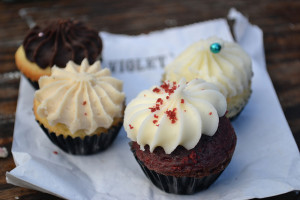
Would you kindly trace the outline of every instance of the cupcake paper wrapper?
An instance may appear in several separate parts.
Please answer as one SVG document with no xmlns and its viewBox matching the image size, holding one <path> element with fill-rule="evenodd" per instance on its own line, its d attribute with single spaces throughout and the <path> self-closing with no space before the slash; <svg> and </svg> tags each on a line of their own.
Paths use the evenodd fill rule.
<svg viewBox="0 0 300 200">
<path fill-rule="evenodd" d="M 26 78 L 34 88 L 36 90 L 40 89 L 39 88 L 39 85 L 37 81 L 33 81 L 26 77 Z"/>
<path fill-rule="evenodd" d="M 193 194 L 200 191 L 208 188 L 221 174 L 224 170 L 223 170 L 216 174 L 211 174 L 211 175 L 200 178 L 188 177 L 183 177 L 167 176 L 156 172 L 147 168 L 143 163 L 143 162 L 138 159 L 134 151 L 133 152 L 135 158 L 139 164 L 141 168 L 147 177 L 155 186 L 164 191 L 168 193 L 181 194 L 187 194 L 185 195 Z"/>
<path fill-rule="evenodd" d="M 38 122 L 43 130 L 51 141 L 57 146 L 64 151 L 71 154 L 78 155 L 87 155 L 96 153 L 102 151 L 106 149 L 110 146 L 117 136 L 121 127 L 122 127 L 122 123 L 120 123 L 116 126 L 112 126 L 108 131 L 107 133 L 102 133 L 99 135 L 87 136 L 82 139 L 79 137 L 73 138 L 70 136 L 66 137 L 66 138 L 62 135 L 57 136 L 55 133 L 51 132 L 40 123 Z"/>
</svg>

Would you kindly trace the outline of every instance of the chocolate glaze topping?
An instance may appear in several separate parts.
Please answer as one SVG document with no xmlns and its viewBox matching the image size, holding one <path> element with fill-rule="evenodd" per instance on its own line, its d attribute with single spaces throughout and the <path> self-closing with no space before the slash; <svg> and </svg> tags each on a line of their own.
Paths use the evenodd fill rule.
<svg viewBox="0 0 300 200">
<path fill-rule="evenodd" d="M 23 44 L 26 56 L 31 62 L 34 62 L 42 68 L 47 68 L 45 67 L 56 65 L 59 67 L 65 67 L 67 62 L 70 60 L 72 60 L 79 65 L 85 57 L 88 58 L 89 63 L 94 63 L 97 58 L 100 54 L 102 50 L 102 42 L 98 34 L 98 32 L 86 26 L 81 22 L 74 20 L 68 20 L 60 19 L 50 23 L 44 28 L 37 26 L 31 29 L 25 38 Z"/>
</svg>

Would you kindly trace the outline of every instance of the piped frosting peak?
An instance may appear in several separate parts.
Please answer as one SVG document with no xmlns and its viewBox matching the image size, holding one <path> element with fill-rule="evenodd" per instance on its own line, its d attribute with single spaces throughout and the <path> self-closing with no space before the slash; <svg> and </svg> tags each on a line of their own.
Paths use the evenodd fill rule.
<svg viewBox="0 0 300 200">
<path fill-rule="evenodd" d="M 215 84 L 226 97 L 232 97 L 243 92 L 243 91 L 249 87 L 252 75 L 251 59 L 247 54 L 237 43 L 225 41 L 216 37 L 212 37 L 205 40 L 201 40 L 191 45 L 169 64 L 165 68 L 166 80 L 177 81 L 183 77 L 188 81 L 196 78 L 200 78 Z"/>
<path fill-rule="evenodd" d="M 179 83 L 166 81 L 160 86 L 156 86 L 148 90 L 143 91 L 134 99 L 128 104 L 125 110 L 124 125 L 128 137 L 133 141 L 137 142 L 143 151 L 145 145 L 149 145 L 151 153 L 156 147 L 161 146 L 168 155 L 179 145 L 183 146 L 187 149 L 192 149 L 199 141 L 202 134 L 213 136 L 218 128 L 219 118 L 225 114 L 227 106 L 225 97 L 219 92 L 217 87 L 200 79 L 195 79 L 189 82 L 182 78 Z"/>
<path fill-rule="evenodd" d="M 79 130 L 83 130 L 88 135 L 92 133 L 99 127 L 105 128 L 109 128 L 112 124 L 115 117 L 121 117 L 123 114 L 123 103 L 125 96 L 122 91 L 123 83 L 118 79 L 111 77 L 109 68 L 101 69 L 99 60 L 90 66 L 88 62 L 85 58 L 79 66 L 72 61 L 68 61 L 66 68 L 62 69 L 55 66 L 51 69 L 51 76 L 44 76 L 39 79 L 39 83 L 40 89 L 35 93 L 35 97 L 40 104 L 39 105 L 37 111 L 38 115 L 47 119 L 50 125 L 53 126 L 59 123 L 66 125 L 72 134 Z"/>
</svg>

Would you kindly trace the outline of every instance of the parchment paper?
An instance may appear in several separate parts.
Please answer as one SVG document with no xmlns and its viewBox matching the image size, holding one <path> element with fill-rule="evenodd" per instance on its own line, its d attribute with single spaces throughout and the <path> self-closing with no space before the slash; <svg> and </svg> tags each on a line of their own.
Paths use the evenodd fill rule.
<svg viewBox="0 0 300 200">
<path fill-rule="evenodd" d="M 263 45 L 262 31 L 256 26 L 249 24 L 248 20 L 233 8 L 227 17 L 237 20 L 234 29 L 236 39 L 252 57 L 254 75 L 252 88 L 253 92 L 249 101 L 243 112 L 233 123 L 238 139 L 236 150 L 229 166 L 213 185 L 205 191 L 189 196 L 182 196 L 164 193 L 150 183 L 139 167 L 130 151 L 125 131 L 122 129 L 113 145 L 104 152 L 90 156 L 74 156 L 65 153 L 52 144 L 35 121 L 32 111 L 32 104 L 34 91 L 25 78 L 21 78 L 20 89 L 16 117 L 12 153 L 17 167 L 6 174 L 8 183 L 30 188 L 49 193 L 68 199 L 188 199 L 221 199 L 226 200 L 260 198 L 279 194 L 300 189 L 300 162 L 299 151 L 283 113 L 266 69 Z M 199 39 L 215 35 L 227 40 L 233 40 L 226 19 L 217 19 L 210 21 L 202 22 L 182 27 L 172 28 L 143 35 L 134 36 L 118 35 L 102 32 L 100 34 L 104 42 L 103 61 L 103 67 L 109 67 L 112 71 L 114 76 L 124 80 L 124 90 L 127 96 L 127 103 L 142 90 L 148 88 L 154 84 L 160 84 L 163 67 L 188 46 Z"/>
</svg>

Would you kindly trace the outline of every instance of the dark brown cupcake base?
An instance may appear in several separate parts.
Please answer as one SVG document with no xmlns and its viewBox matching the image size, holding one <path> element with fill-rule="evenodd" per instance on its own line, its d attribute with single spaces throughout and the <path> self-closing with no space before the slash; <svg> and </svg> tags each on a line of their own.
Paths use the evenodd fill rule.
<svg viewBox="0 0 300 200">
<path fill-rule="evenodd" d="M 200 178 L 188 177 L 182 177 L 168 176 L 158 173 L 153 170 L 148 169 L 143 163 L 143 162 L 139 160 L 135 154 L 134 150 L 133 153 L 135 157 L 135 158 L 143 171 L 147 177 L 155 186 L 164 191 L 168 193 L 187 195 L 193 194 L 200 191 L 208 188 L 221 174 L 224 170 L 221 171 L 215 174 L 211 174 L 211 175 Z"/>
<path fill-rule="evenodd" d="M 38 122 L 45 133 L 52 142 L 61 149 L 67 153 L 73 154 L 76 155 L 88 155 L 97 153 L 102 151 L 108 148 L 113 142 L 117 136 L 121 127 L 122 127 L 122 123 L 120 123 L 116 126 L 112 126 L 108 131 L 107 133 L 102 133 L 99 135 L 87 136 L 82 139 L 79 137 L 73 138 L 70 136 L 66 137 L 66 138 L 62 135 L 57 136 L 55 133 L 51 132 L 41 124 Z"/>
<path fill-rule="evenodd" d="M 215 134 L 211 136 L 202 135 L 201 138 L 195 147 L 189 150 L 180 145 L 171 153 L 167 155 L 162 147 L 156 147 L 151 153 L 149 145 L 145 145 L 143 151 L 138 143 L 133 141 L 130 143 L 131 149 L 137 161 L 148 178 L 155 185 L 162 190 L 169 193 L 182 194 L 191 194 L 208 188 L 220 175 L 223 172 L 230 162 L 236 146 L 236 136 L 233 128 L 229 120 L 225 117 L 221 117 L 219 120 L 219 125 Z"/>
</svg>

